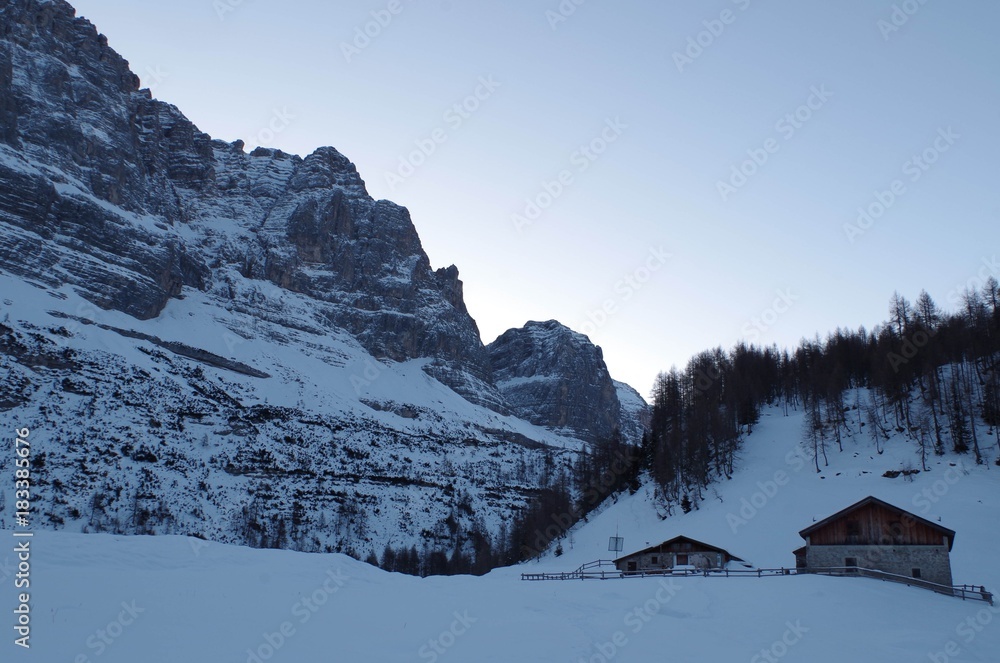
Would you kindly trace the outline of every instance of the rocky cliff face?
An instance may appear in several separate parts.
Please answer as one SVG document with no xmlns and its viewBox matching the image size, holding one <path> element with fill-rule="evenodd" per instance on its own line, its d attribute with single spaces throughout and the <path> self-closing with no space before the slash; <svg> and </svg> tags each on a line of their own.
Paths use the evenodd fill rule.
<svg viewBox="0 0 1000 663">
<path fill-rule="evenodd" d="M 399 361 L 420 357 L 434 357 L 433 374 L 475 400 L 503 409 L 501 399 L 492 388 L 489 363 L 475 323 L 465 308 L 456 267 L 433 271 L 406 210 L 388 201 L 373 201 L 353 164 L 333 148 L 321 148 L 304 159 L 265 148 L 246 155 L 242 144 L 217 141 L 200 131 L 173 106 L 151 98 L 122 59 L 86 20 L 77 19 L 68 3 L 13 0 L 0 11 L 4 33 L 0 51 L 0 118 L 0 219 L 5 225 L 0 258 L 23 276 L 54 285 L 71 284 L 100 307 L 122 311 L 141 319 L 155 318 L 186 287 L 207 291 L 225 287 L 227 269 L 248 278 L 263 279 L 316 300 L 318 323 L 347 329 L 371 354 Z"/>
<path fill-rule="evenodd" d="M 508 330 L 487 347 L 497 386 L 516 415 L 541 426 L 592 442 L 608 440 L 617 429 L 627 441 L 638 443 L 642 435 L 646 406 L 640 396 L 629 388 L 619 389 L 619 385 L 610 376 L 600 348 L 592 344 L 586 336 L 573 331 L 554 320 L 544 322 L 529 322 L 522 328 Z"/>
<path fill-rule="evenodd" d="M 370 197 L 355 166 L 334 148 L 321 148 L 304 158 L 261 147 L 247 154 L 241 141 L 226 144 L 199 131 L 177 108 L 153 98 L 95 28 L 62 0 L 8 0 L 0 4 L 0 305 L 0 409 L 33 431 L 34 445 L 43 451 L 32 472 L 45 499 L 37 505 L 45 525 L 123 532 L 198 533 L 220 540 L 321 550 L 379 551 L 385 543 L 444 547 L 474 529 L 495 533 L 548 478 L 555 456 L 576 454 L 584 441 L 639 423 L 642 404 L 624 408 L 597 349 L 556 325 L 549 340 L 531 344 L 516 331 L 506 352 L 497 344 L 487 351 L 465 306 L 457 267 L 433 270 L 406 209 Z M 548 386 L 541 391 L 515 385 L 536 378 Z M 7 523 L 0 491 L 0 528 Z"/>
<path fill-rule="evenodd" d="M 616 390 L 621 408 L 621 415 L 619 421 L 619 428 L 624 439 L 634 444 L 639 444 L 643 436 L 650 428 L 652 412 L 650 407 L 641 394 L 628 384 L 615 380 Z"/>
</svg>

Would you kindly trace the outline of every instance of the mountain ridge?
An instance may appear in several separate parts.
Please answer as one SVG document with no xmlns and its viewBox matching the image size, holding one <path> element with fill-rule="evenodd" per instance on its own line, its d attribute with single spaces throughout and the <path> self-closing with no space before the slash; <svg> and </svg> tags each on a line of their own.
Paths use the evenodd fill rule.
<svg viewBox="0 0 1000 663">
<path fill-rule="evenodd" d="M 321 147 L 304 157 L 212 139 L 169 103 L 155 100 L 96 28 L 61 0 L 14 0 L 0 8 L 0 253 L 4 313 L 0 336 L 0 360 L 11 378 L 0 389 L 0 402 L 34 430 L 45 453 L 37 469 L 38 482 L 52 497 L 41 509 L 46 526 L 121 533 L 194 533 L 218 540 L 259 546 L 368 553 L 387 545 L 472 551 L 474 534 L 502 538 L 503 527 L 564 467 L 602 438 L 605 430 L 536 425 L 512 416 L 508 398 L 496 387 L 490 355 L 465 304 L 457 267 L 432 268 L 408 211 L 390 201 L 371 199 L 355 164 L 333 147 Z M 616 394 L 606 405 L 623 429 L 641 427 L 642 405 L 619 408 Z M 560 376 L 568 393 L 592 378 L 570 372 Z M 615 390 L 602 362 L 590 366 Z"/>
</svg>

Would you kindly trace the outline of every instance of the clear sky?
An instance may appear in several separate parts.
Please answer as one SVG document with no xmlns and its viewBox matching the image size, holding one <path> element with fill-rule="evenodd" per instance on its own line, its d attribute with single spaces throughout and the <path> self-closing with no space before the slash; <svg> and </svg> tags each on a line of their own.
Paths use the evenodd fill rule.
<svg viewBox="0 0 1000 663">
<path fill-rule="evenodd" d="M 408 206 L 434 268 L 456 263 L 465 284 L 466 301 L 487 343 L 508 328 L 554 317 L 600 344 L 613 375 L 648 395 L 655 374 L 717 344 L 729 348 L 740 339 L 793 346 L 804 336 L 883 321 L 894 289 L 913 300 L 923 287 L 946 309 L 966 284 L 992 272 L 1000 273 L 1000 92 L 1000 4 L 993 0 L 842 0 L 835 2 L 592 0 L 477 2 L 470 0 L 175 0 L 167 4 L 118 0 L 76 0 L 77 12 L 93 21 L 158 98 L 175 104 L 211 136 L 303 154 L 331 144 L 355 162 L 372 195 Z"/>
</svg>

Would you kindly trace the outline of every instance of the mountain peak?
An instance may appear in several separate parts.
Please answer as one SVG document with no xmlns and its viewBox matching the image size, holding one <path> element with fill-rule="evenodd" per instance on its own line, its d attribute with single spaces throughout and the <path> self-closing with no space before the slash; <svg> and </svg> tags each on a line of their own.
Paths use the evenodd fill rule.
<svg viewBox="0 0 1000 663">
<path fill-rule="evenodd" d="M 557 320 L 528 321 L 523 327 L 506 331 L 487 347 L 497 385 L 516 414 L 536 424 L 563 431 L 585 440 L 595 442 L 609 439 L 617 430 L 630 442 L 636 443 L 641 439 L 643 428 L 642 407 L 629 397 L 629 406 L 623 410 L 618 389 L 605 364 L 602 351 L 585 336 L 568 328 Z"/>
<path fill-rule="evenodd" d="M 351 189 L 361 195 L 368 196 L 365 185 L 355 165 L 334 147 L 327 146 L 318 148 L 304 159 L 294 175 L 289 182 L 289 188 L 294 191 L 303 191 L 311 189 L 326 189 L 337 187 Z"/>
<path fill-rule="evenodd" d="M 496 361 L 503 374 L 548 384 L 535 417 L 523 401 L 515 418 L 494 377 L 494 363 L 466 307 L 458 267 L 432 269 L 408 210 L 387 200 L 372 200 L 355 165 L 334 147 L 321 147 L 304 158 L 275 149 L 211 138 L 172 105 L 154 98 L 97 30 L 62 0 L 13 0 L 0 4 L 0 278 L 7 315 L 0 327 L 0 362 L 12 375 L 0 392 L 0 409 L 17 408 L 17 419 L 30 423 L 49 454 L 38 485 L 57 479 L 68 486 L 47 522 L 124 533 L 196 531 L 220 540 L 310 550 L 369 550 L 399 540 L 445 546 L 483 526 L 496 534 L 545 483 L 546 459 L 571 460 L 585 440 L 603 438 L 622 423 L 622 408 L 598 349 L 555 321 L 531 323 L 511 340 L 511 362 Z M 476 499 L 476 524 L 447 525 L 460 499 Z"/>
</svg>

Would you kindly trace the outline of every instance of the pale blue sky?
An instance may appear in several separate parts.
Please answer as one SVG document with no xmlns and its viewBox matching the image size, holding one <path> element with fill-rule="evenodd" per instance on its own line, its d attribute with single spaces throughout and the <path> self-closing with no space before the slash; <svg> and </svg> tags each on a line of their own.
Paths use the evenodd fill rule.
<svg viewBox="0 0 1000 663">
<path fill-rule="evenodd" d="M 993 0 L 848 0 L 837 2 L 586 0 L 558 23 L 559 0 L 485 3 L 460 0 L 372 0 L 329 3 L 303 0 L 176 0 L 170 3 L 77 0 L 78 13 L 92 20 L 159 98 L 176 104 L 203 130 L 218 138 L 266 144 L 302 155 L 331 144 L 355 162 L 372 195 L 407 205 L 434 267 L 457 264 L 485 342 L 528 320 L 558 319 L 601 345 L 612 373 L 648 395 L 655 374 L 717 344 L 728 348 L 741 338 L 786 346 L 841 326 L 871 325 L 884 319 L 893 289 L 913 299 L 923 287 L 942 305 L 1000 255 L 1000 38 L 1000 5 Z M 843 226 L 857 222 L 859 207 L 878 209 L 877 191 L 891 191 L 895 180 L 899 194 L 880 218 L 850 241 Z M 768 160 L 724 197 L 719 187 L 749 155 Z M 421 142 L 436 147 L 412 173 L 398 169 Z M 511 216 L 525 213 L 529 198 L 547 206 L 534 222 L 519 229 Z M 675 52 L 685 53 L 691 39 L 706 45 L 679 69 Z M 345 56 L 345 48 L 367 24 L 374 37 Z M 562 174 L 568 184 L 549 202 L 544 185 Z M 907 163 L 927 150 L 933 165 Z M 596 139 L 594 160 L 577 151 Z M 472 113 L 449 110 L 465 100 Z"/>
</svg>

